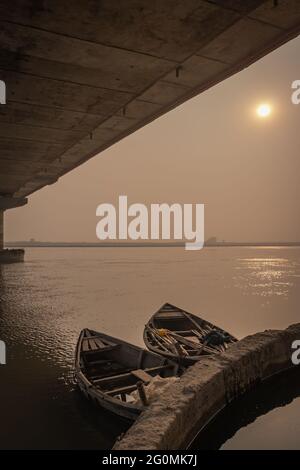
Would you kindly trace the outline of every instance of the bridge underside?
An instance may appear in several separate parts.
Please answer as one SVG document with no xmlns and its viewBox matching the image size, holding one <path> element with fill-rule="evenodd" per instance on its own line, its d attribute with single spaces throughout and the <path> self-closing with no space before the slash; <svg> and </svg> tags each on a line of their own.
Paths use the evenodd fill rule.
<svg viewBox="0 0 300 470">
<path fill-rule="evenodd" d="M 147 0 L 81 0 L 71 3 L 65 0 L 37 1 L 31 0 L 0 0 L 1 12 L 0 47 L 0 79 L 5 81 L 7 89 L 7 105 L 0 105 L 0 198 L 24 198 L 43 186 L 53 183 L 61 176 L 132 132 L 187 100 L 242 69 L 300 33 L 300 2 L 296 0 L 218 0 L 214 1 L 186 0 L 151 1 Z"/>
</svg>

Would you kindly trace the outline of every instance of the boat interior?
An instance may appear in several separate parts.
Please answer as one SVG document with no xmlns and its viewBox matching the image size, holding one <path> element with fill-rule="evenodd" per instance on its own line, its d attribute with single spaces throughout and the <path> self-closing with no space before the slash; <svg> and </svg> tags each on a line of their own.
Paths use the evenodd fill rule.
<svg viewBox="0 0 300 470">
<path fill-rule="evenodd" d="M 102 392 L 109 396 L 120 399 L 125 402 L 130 402 L 132 398 L 130 394 L 137 389 L 139 382 L 145 385 L 149 384 L 154 376 L 158 375 L 165 377 L 174 375 L 174 369 L 175 365 L 158 356 L 154 356 L 153 354 L 125 343 L 115 343 L 100 336 L 91 335 L 83 337 L 82 341 L 81 356 L 81 368 L 90 382 Z"/>
<path fill-rule="evenodd" d="M 148 340 L 152 345 L 157 346 L 163 350 L 171 350 L 174 354 L 193 356 L 199 356 L 199 350 L 201 355 L 210 354 L 217 351 L 221 352 L 227 349 L 226 343 L 218 345 L 210 346 L 206 344 L 203 347 L 203 341 L 208 334 L 213 330 L 222 331 L 204 320 L 169 304 L 165 304 L 152 318 L 146 329 Z M 166 330 L 169 332 L 164 336 L 160 337 L 160 330 Z"/>
</svg>

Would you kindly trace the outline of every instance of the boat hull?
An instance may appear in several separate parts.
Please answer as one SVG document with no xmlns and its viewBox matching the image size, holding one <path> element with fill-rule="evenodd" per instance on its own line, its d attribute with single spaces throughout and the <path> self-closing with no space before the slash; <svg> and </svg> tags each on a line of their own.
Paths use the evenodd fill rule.
<svg viewBox="0 0 300 470">
<path fill-rule="evenodd" d="M 150 383 L 151 379 L 157 375 L 164 377 L 170 377 L 176 375 L 178 371 L 178 365 L 154 353 L 104 334 L 85 329 L 80 334 L 76 349 L 75 368 L 75 377 L 80 390 L 84 396 L 98 406 L 107 410 L 114 414 L 131 421 L 135 420 L 143 410 L 145 406 L 142 401 L 133 396 L 131 392 L 140 391 L 140 382 Z"/>
<path fill-rule="evenodd" d="M 128 408 L 128 406 L 119 405 L 118 403 L 112 402 L 106 398 L 104 394 L 97 392 L 93 387 L 89 387 L 81 380 L 80 376 L 76 376 L 77 384 L 79 389 L 88 400 L 98 407 L 106 410 L 113 414 L 130 421 L 136 420 L 139 415 L 143 410 L 143 408 Z"/>
<path fill-rule="evenodd" d="M 177 361 L 181 368 L 189 367 L 208 355 L 223 352 L 227 347 L 229 343 L 235 342 L 238 340 L 228 333 L 209 322 L 186 311 L 177 307 L 167 303 L 162 306 L 150 319 L 145 327 L 143 335 L 144 342 L 147 348 L 151 351 L 161 355 L 170 360 Z M 226 335 L 227 344 L 216 346 L 211 346 L 205 343 L 204 339 L 208 333 L 213 331 L 220 335 Z M 160 332 L 166 332 L 166 338 L 174 340 L 174 344 L 167 344 L 163 334 L 159 337 Z M 176 342 L 180 345 L 181 351 L 175 350 Z M 186 354 L 180 354 L 183 350 Z"/>
</svg>

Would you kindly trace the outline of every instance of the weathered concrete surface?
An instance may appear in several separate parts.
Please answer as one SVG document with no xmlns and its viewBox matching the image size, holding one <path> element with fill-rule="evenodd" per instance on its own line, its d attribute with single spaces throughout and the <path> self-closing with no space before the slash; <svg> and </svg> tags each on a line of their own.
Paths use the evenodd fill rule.
<svg viewBox="0 0 300 470">
<path fill-rule="evenodd" d="M 59 177 L 137 129 L 182 103 L 242 69 L 300 33 L 300 4 L 299 0 L 180 0 L 151 1 L 147 0 L 79 0 L 71 3 L 67 0 L 0 0 L 1 13 L 0 28 L 0 79 L 6 82 L 7 104 L 0 107 L 0 195 L 26 196 L 46 185 L 54 183 Z"/>
<path fill-rule="evenodd" d="M 300 339 L 300 323 L 281 331 L 274 331 L 270 330 L 247 337 L 231 346 L 227 352 L 213 357 L 207 357 L 188 369 L 178 382 L 169 388 L 169 392 L 151 405 L 146 410 L 124 436 L 114 447 L 115 450 L 132 450 L 137 449 L 152 450 L 183 449 L 193 436 L 196 430 L 203 428 L 214 415 L 240 394 L 251 388 L 256 383 L 293 366 L 291 360 L 292 350 L 291 346 L 294 340 Z"/>
</svg>

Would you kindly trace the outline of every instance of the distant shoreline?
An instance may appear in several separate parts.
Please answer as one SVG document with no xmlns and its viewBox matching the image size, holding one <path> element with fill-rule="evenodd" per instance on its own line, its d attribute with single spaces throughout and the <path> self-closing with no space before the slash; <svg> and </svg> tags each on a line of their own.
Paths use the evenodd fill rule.
<svg viewBox="0 0 300 470">
<path fill-rule="evenodd" d="M 17 242 L 5 242 L 5 248 L 39 248 L 43 247 L 48 248 L 73 248 L 77 247 L 84 248 L 142 248 L 176 248 L 185 246 L 185 242 L 175 243 L 108 243 L 70 242 L 56 242 L 21 241 Z M 206 243 L 203 247 L 300 247 L 300 242 L 216 242 L 214 243 Z"/>
</svg>

